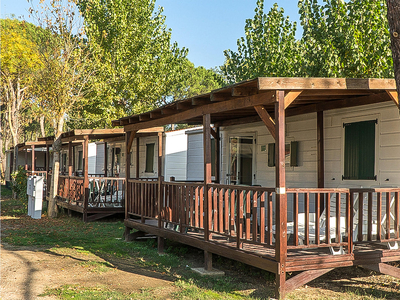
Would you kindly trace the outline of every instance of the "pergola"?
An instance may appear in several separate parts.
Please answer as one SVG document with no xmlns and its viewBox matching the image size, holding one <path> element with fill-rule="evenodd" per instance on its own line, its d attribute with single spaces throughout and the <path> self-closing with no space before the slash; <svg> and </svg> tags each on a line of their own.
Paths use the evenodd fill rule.
<svg viewBox="0 0 400 300">
<path fill-rule="evenodd" d="M 125 224 L 127 237 L 131 228 L 159 235 L 159 248 L 163 248 L 163 238 L 173 239 L 205 250 L 205 268 L 211 269 L 211 253 L 222 255 L 276 273 L 276 296 L 283 299 L 288 292 L 338 267 L 359 265 L 391 275 L 400 277 L 399 270 L 385 263 L 400 258 L 400 250 L 376 249 L 377 245 L 383 241 L 399 241 L 399 189 L 377 189 L 357 190 L 324 188 L 324 111 L 387 102 L 400 107 L 394 79 L 300 78 L 257 78 L 215 90 L 210 93 L 171 103 L 152 111 L 119 119 L 112 122 L 113 126 L 123 126 L 126 133 L 127 163 L 130 159 L 129 154 L 133 139 L 139 130 L 174 123 L 203 124 L 204 164 L 204 182 L 199 184 L 169 183 L 160 175 L 157 182 L 146 182 L 131 179 L 127 171 Z M 271 187 L 240 187 L 211 183 L 211 135 L 218 141 L 218 127 L 249 123 L 263 121 L 275 142 L 275 185 Z M 329 206 L 330 195 L 346 195 L 346 239 L 337 236 L 334 244 L 327 234 L 324 242 L 316 241 L 316 245 L 309 245 L 309 221 L 306 225 L 306 245 L 300 245 L 295 241 L 293 245 L 288 245 L 287 232 L 287 196 L 289 192 L 296 197 L 302 193 L 306 198 L 313 192 Z M 317 113 L 317 159 L 318 189 L 292 189 L 286 185 L 285 166 L 285 118 L 308 113 Z M 369 226 L 367 251 L 353 247 L 360 239 L 353 240 L 353 215 L 354 195 L 365 195 L 370 199 L 376 197 L 388 205 L 392 194 L 395 200 L 394 235 L 387 234 L 374 240 L 370 232 L 373 225 Z M 261 226 L 257 227 L 257 214 L 272 203 L 275 198 L 275 211 L 268 210 L 267 224 L 262 223 L 265 215 L 261 215 Z M 328 255 L 322 250 L 332 246 L 343 247 L 346 252 L 338 256 Z M 286 272 L 303 271 L 298 275 L 286 280 Z M 179 225 L 179 232 L 167 228 L 168 222 Z M 294 237 L 298 232 L 298 221 L 295 213 Z M 331 228 L 328 221 L 325 233 Z M 228 240 L 222 240 L 220 236 L 228 236 Z M 387 230 L 392 225 L 386 221 Z M 321 209 L 316 201 L 317 212 Z M 372 214 L 367 220 L 372 223 Z M 190 229 L 196 229 L 198 233 L 193 233 Z M 319 235 L 318 225 L 315 234 Z M 272 222 L 274 212 L 275 226 Z M 316 224 L 320 223 L 318 214 Z M 340 219 L 340 213 L 335 218 Z M 302 252 L 298 249 L 308 249 Z"/>
</svg>

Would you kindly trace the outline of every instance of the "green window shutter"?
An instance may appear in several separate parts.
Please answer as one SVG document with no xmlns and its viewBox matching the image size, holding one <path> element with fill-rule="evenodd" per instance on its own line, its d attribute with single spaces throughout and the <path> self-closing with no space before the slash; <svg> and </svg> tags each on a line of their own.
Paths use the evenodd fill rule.
<svg viewBox="0 0 400 300">
<path fill-rule="evenodd" d="M 153 173 L 154 171 L 154 152 L 155 144 L 153 143 L 151 144 L 146 144 L 146 165 L 145 172 L 149 173 Z"/>
<path fill-rule="evenodd" d="M 298 142 L 296 141 L 292 141 L 290 144 L 290 166 L 298 166 Z"/>
<path fill-rule="evenodd" d="M 274 167 L 275 165 L 275 143 L 272 143 L 268 144 L 268 167 Z"/>
<path fill-rule="evenodd" d="M 344 174 L 343 179 L 361 180 L 371 180 L 375 179 L 375 128 L 376 120 L 372 121 L 367 121 L 344 124 L 345 130 Z"/>
</svg>

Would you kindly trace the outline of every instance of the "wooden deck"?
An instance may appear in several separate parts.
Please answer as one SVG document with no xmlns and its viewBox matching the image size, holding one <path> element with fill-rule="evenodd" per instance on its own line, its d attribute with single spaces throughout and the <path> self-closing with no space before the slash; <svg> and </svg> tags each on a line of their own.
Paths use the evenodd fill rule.
<svg viewBox="0 0 400 300">
<path fill-rule="evenodd" d="M 72 176 L 60 176 L 57 195 L 57 205 L 66 209 L 82 213 L 84 221 L 92 221 L 104 217 L 119 213 L 124 213 L 125 209 L 125 178 L 103 177 L 95 177 L 93 176 L 89 178 L 89 185 L 88 189 L 84 189 L 84 177 Z"/>
<path fill-rule="evenodd" d="M 212 253 L 226 257 L 278 274 L 282 272 L 303 272 L 285 282 L 285 291 L 289 292 L 301 285 L 335 268 L 353 266 L 361 266 L 395 276 L 400 277 L 400 270 L 385 263 L 400 260 L 399 215 L 399 200 L 400 188 L 376 189 L 287 189 L 288 207 L 291 207 L 294 214 L 293 220 L 287 222 L 281 238 L 276 237 L 277 203 L 276 190 L 271 188 L 182 182 L 169 182 L 154 180 L 129 179 L 127 189 L 131 197 L 126 208 L 125 225 L 127 229 L 125 237 L 129 239 L 131 229 L 156 235 L 201 249 L 208 253 Z M 286 247 L 285 264 L 280 263 L 277 258 L 279 254 L 277 244 L 280 239 Z"/>
</svg>

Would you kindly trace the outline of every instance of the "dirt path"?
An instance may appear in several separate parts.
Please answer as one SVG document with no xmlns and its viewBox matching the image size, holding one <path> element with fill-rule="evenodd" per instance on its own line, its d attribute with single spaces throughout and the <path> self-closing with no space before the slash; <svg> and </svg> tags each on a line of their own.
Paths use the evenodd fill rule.
<svg viewBox="0 0 400 300">
<path fill-rule="evenodd" d="M 7 245 L 2 245 L 1 252 L 1 299 L 7 300 L 32 299 L 57 299 L 53 296 L 39 297 L 44 292 L 46 288 L 55 288 L 66 284 L 73 285 L 77 284 L 81 286 L 90 287 L 95 287 L 99 285 L 105 286 L 112 290 L 119 291 L 125 293 L 137 292 L 143 289 L 155 288 L 159 289 L 160 297 L 165 299 L 174 289 L 172 282 L 161 278 L 157 273 L 152 273 L 147 276 L 140 270 L 137 272 L 131 268 L 130 272 L 121 270 L 98 257 L 91 254 L 84 254 L 80 253 L 75 250 L 69 250 L 63 253 L 49 252 L 33 248 L 27 249 L 10 247 Z M 125 268 L 129 268 L 129 262 L 127 259 L 126 264 Z"/>
</svg>

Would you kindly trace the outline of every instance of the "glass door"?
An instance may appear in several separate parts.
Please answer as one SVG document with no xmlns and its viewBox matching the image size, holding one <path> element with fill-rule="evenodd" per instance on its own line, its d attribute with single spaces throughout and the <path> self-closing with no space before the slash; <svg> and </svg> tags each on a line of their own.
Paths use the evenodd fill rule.
<svg viewBox="0 0 400 300">
<path fill-rule="evenodd" d="M 239 137 L 229 137 L 229 151 L 230 159 L 228 179 L 230 185 L 231 184 L 252 185 L 253 181 L 253 156 L 255 140 L 253 136 L 243 136 Z"/>
</svg>

